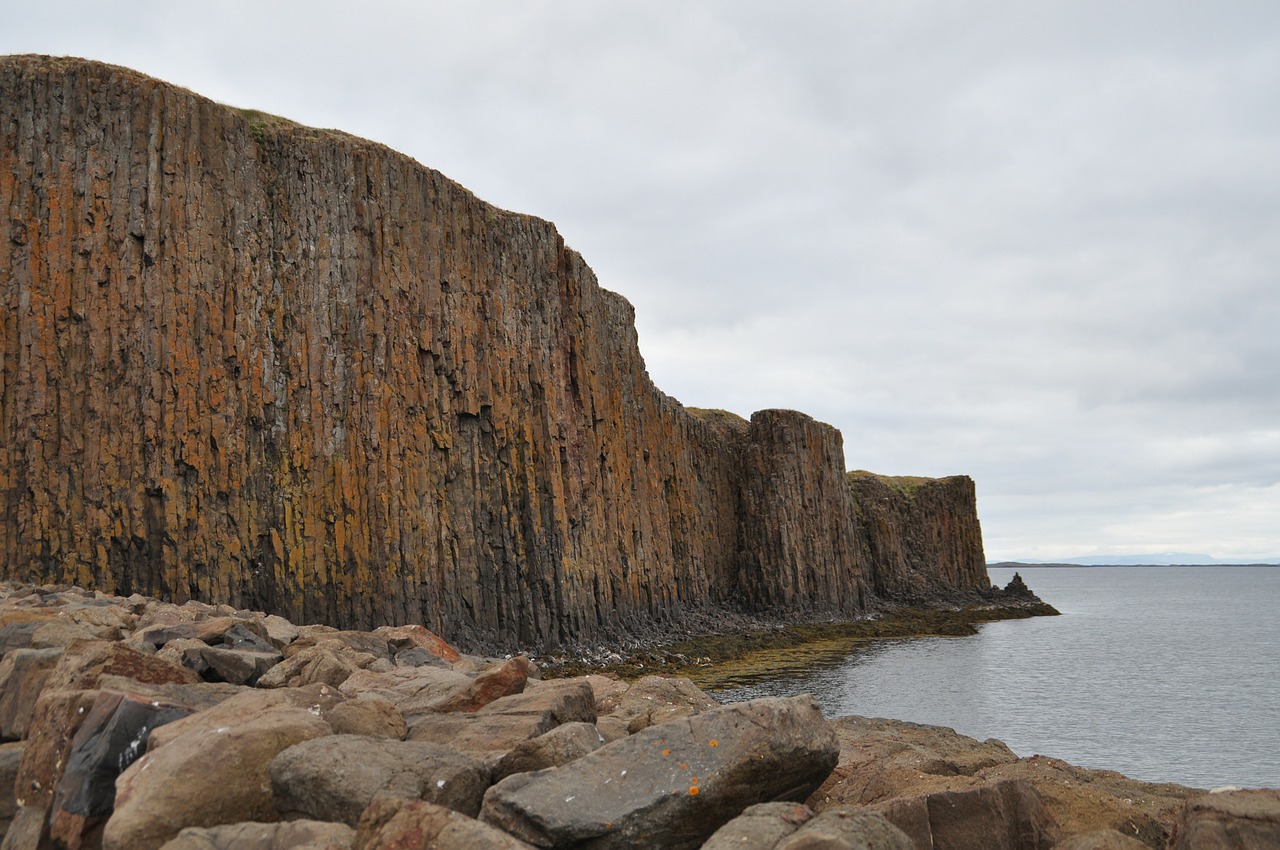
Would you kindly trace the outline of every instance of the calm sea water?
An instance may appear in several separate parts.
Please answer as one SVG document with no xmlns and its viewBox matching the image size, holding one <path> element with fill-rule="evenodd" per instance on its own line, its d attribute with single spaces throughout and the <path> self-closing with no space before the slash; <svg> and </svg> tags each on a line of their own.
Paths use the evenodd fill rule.
<svg viewBox="0 0 1280 850">
<path fill-rule="evenodd" d="M 974 637 L 905 639 L 877 642 L 828 669 L 814 670 L 805 678 L 770 681 L 717 694 L 724 701 L 809 692 L 819 699 L 827 716 L 857 715 L 883 717 L 951 727 L 974 738 L 998 737 L 1022 757 L 1040 753 L 1083 766 L 1116 770 L 1136 778 L 1205 787 L 1225 785 L 1280 788 L 1280 567 L 1095 567 L 1023 569 L 1022 575 L 1034 592 L 1063 612 L 1061 616 L 985 624 Z M 1012 569 L 991 569 L 992 582 L 1003 586 L 1013 575 Z"/>
</svg>

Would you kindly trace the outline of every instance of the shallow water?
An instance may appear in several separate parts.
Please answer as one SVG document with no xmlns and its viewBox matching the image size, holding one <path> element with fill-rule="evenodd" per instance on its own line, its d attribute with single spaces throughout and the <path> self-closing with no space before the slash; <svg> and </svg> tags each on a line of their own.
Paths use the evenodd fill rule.
<svg viewBox="0 0 1280 850">
<path fill-rule="evenodd" d="M 1031 588 L 1064 615 L 984 624 L 974 637 L 897 639 L 873 643 L 828 668 L 717 693 L 725 701 L 808 692 L 818 697 L 827 716 L 857 715 L 887 717 L 950 727 L 976 738 L 998 737 L 1020 755 L 1046 754 L 1083 766 L 1116 770 L 1136 778 L 1198 786 L 1280 787 L 1280 567 L 1093 567 L 1024 569 L 1023 576 Z M 1007 584 L 1013 570 L 991 569 L 993 584 Z"/>
</svg>

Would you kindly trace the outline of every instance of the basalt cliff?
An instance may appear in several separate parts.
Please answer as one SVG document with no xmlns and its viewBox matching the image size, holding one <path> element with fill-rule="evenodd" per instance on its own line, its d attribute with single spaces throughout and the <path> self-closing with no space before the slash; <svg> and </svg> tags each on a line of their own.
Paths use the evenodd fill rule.
<svg viewBox="0 0 1280 850">
<path fill-rule="evenodd" d="M 238 605 L 349 628 L 419 622 L 466 647 L 546 646 L 643 634 L 701 612 L 745 611 L 768 616 L 850 616 L 886 600 L 988 588 L 972 482 L 964 476 L 925 482 L 847 473 L 840 432 L 799 413 L 767 409 L 750 418 L 686 408 L 651 384 L 638 348 L 631 305 L 602 286 L 549 222 L 495 208 L 440 174 L 382 145 L 221 104 L 125 69 L 70 58 L 8 57 L 0 61 L 0 553 L 6 577 Z"/>
</svg>

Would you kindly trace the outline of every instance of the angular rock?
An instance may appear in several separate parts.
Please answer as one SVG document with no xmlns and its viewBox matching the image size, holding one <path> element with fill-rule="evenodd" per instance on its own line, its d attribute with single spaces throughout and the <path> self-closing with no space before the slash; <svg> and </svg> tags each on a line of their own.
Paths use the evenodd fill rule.
<svg viewBox="0 0 1280 850">
<path fill-rule="evenodd" d="M 451 645 L 434 633 L 420 625 L 409 625 L 405 626 L 384 626 L 374 630 L 374 634 L 386 640 L 396 654 L 413 649 L 423 650 L 441 661 L 452 663 L 461 660 L 459 652 Z"/>
<path fill-rule="evenodd" d="M 1066 838 L 1055 845 L 1054 850 L 1149 850 L 1148 845 L 1131 836 L 1127 836 L 1115 830 L 1109 829 L 1076 834 Z"/>
<path fill-rule="evenodd" d="M 894 799 L 873 807 L 921 847 L 941 846 L 960 850 L 1049 850 L 1060 837 L 1060 829 L 1034 787 L 1026 781 L 1011 780 L 964 790 L 942 792 Z"/>
<path fill-rule="evenodd" d="M 496 782 L 516 773 L 525 773 L 565 765 L 597 749 L 606 742 L 594 724 L 579 722 L 571 722 L 560 725 L 537 737 L 520 742 L 499 759 L 494 767 L 492 780 Z"/>
<path fill-rule="evenodd" d="M 580 844 L 598 849 L 643 845 L 676 848 L 694 848 L 748 806 L 761 802 L 805 799 L 836 765 L 839 744 L 811 696 L 788 699 L 770 698 L 732 705 L 651 727 L 625 739 L 615 741 L 563 767 L 510 776 L 487 791 L 480 818 L 522 839 L 543 847 Z"/>
<path fill-rule="evenodd" d="M 813 817 L 813 811 L 803 804 L 791 802 L 771 802 L 752 805 L 719 829 L 703 844 L 701 850 L 772 850 L 776 844 L 793 833 Z"/>
<path fill-rule="evenodd" d="M 298 627 L 286 619 L 277 615 L 272 614 L 264 617 L 261 622 L 267 634 L 267 638 L 276 649 L 282 651 L 300 636 L 301 632 Z"/>
<path fill-rule="evenodd" d="M 4 839 L 0 844 L 0 850 L 48 850 L 52 845 L 48 834 L 47 809 L 43 806 L 20 806 L 4 835 Z"/>
<path fill-rule="evenodd" d="M 79 690 L 51 689 L 46 687 L 37 702 L 32 715 L 27 744 L 21 757 L 15 789 L 15 796 L 19 806 L 29 806 L 47 810 L 52 802 L 53 794 L 75 734 L 99 695 L 97 690 Z"/>
<path fill-rule="evenodd" d="M 490 781 L 490 769 L 478 760 L 452 749 L 430 743 L 397 741 L 366 736 L 334 735 L 294 745 L 277 756 L 269 768 L 277 808 L 283 818 L 304 817 L 338 820 L 355 827 L 362 813 L 375 800 L 387 798 L 423 799 L 475 817 Z"/>
<path fill-rule="evenodd" d="M 1273 850 L 1280 847 L 1280 789 L 1247 791 L 1243 790 L 1217 793 L 1200 796 L 1185 802 L 1170 850 Z"/>
<path fill-rule="evenodd" d="M 362 816 L 352 850 L 470 850 L 533 850 L 530 846 L 506 833 L 447 808 L 423 801 L 386 799 L 375 802 Z"/>
<path fill-rule="evenodd" d="M 379 660 L 378 656 L 353 650 L 340 640 L 325 640 L 316 644 L 299 648 L 288 657 L 261 675 L 256 684 L 262 688 L 299 687 L 320 683 L 338 687 L 361 668 L 370 666 Z M 301 639 L 290 645 L 289 650 L 293 650 L 302 643 Z"/>
<path fill-rule="evenodd" d="M 50 835 L 73 850 L 78 850 L 84 835 L 110 815 L 114 807 L 116 777 L 145 752 L 149 736 L 153 729 L 192 714 L 186 706 L 168 705 L 116 692 L 100 691 L 76 732 L 69 748 L 66 763 L 58 780 L 52 803 Z"/>
<path fill-rule="evenodd" d="M 283 823 L 240 823 L 209 827 L 187 827 L 163 845 L 161 850 L 349 850 L 355 838 L 355 830 L 345 824 L 308 820 L 297 820 Z"/>
<path fill-rule="evenodd" d="M 202 652 L 202 657 L 208 668 L 204 675 L 210 680 L 242 685 L 253 685 L 267 672 L 284 659 L 278 651 L 272 649 L 268 651 L 243 649 L 220 646 L 207 646 Z"/>
<path fill-rule="evenodd" d="M 69 618 L 59 619 L 42 625 L 31 634 L 30 647 L 34 649 L 56 648 L 63 649 L 78 641 L 94 641 L 98 640 L 113 641 L 120 639 L 120 630 L 112 626 L 99 626 L 77 622 Z"/>
<path fill-rule="evenodd" d="M 473 685 L 473 678 L 461 672 L 433 666 L 402 667 L 382 672 L 363 670 L 355 672 L 343 682 L 340 688 L 346 695 L 355 696 L 366 694 L 377 695 L 393 703 L 402 714 L 408 715 L 428 713 L 436 710 L 435 706 L 452 698 L 455 694 L 467 692 Z"/>
<path fill-rule="evenodd" d="M 518 656 L 476 675 L 467 685 L 452 692 L 431 704 L 427 710 L 442 712 L 473 712 L 500 698 L 523 693 L 532 664 L 526 657 Z"/>
<path fill-rule="evenodd" d="M 407 718 L 409 727 L 408 740 L 436 742 L 471 752 L 506 752 L 522 742 L 537 737 L 566 722 L 593 722 L 595 718 L 594 700 L 589 684 L 578 678 L 541 683 L 520 694 L 501 698 L 472 713 L 426 714 Z"/>
<path fill-rule="evenodd" d="M 773 846 L 773 850 L 916 850 L 920 846 L 880 814 L 851 806 L 829 809 L 817 815 Z M 927 848 L 951 848 L 961 850 L 962 845 L 949 844 L 938 838 L 935 843 L 928 844 Z M 971 845 L 976 848 L 982 845 Z"/>
<path fill-rule="evenodd" d="M 103 831 L 103 850 L 154 850 L 188 826 L 213 826 L 250 820 L 268 822 L 280 819 L 271 790 L 269 765 L 278 754 L 292 745 L 331 733 L 330 727 L 313 710 L 280 704 L 240 712 L 229 725 L 218 725 L 227 719 L 218 714 L 239 698 L 233 698 L 215 708 L 161 727 L 168 734 L 160 745 L 154 733 L 147 753 L 118 777 L 115 811 Z"/>
<path fill-rule="evenodd" d="M 25 737 L 37 699 L 49 675 L 61 655 L 61 650 L 55 648 L 43 649 L 22 648 L 8 652 L 0 662 L 0 738 L 12 740 Z"/>
<path fill-rule="evenodd" d="M 177 664 L 119 643 L 94 641 L 77 643 L 65 650 L 46 681 L 45 689 L 74 690 L 96 687 L 103 676 L 121 676 L 143 684 L 193 684 L 201 680 L 195 673 Z"/>
</svg>

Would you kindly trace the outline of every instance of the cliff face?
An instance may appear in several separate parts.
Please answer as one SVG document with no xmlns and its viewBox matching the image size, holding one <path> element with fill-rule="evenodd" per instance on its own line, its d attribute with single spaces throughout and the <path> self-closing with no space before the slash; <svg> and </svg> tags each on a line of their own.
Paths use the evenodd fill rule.
<svg viewBox="0 0 1280 850">
<path fill-rule="evenodd" d="M 872 591 L 877 597 L 904 602 L 927 600 L 931 596 L 943 596 L 962 588 L 988 587 L 980 527 L 977 519 L 975 485 L 966 475 L 938 479 L 880 476 L 860 471 L 848 473 L 847 484 L 867 558 L 872 567 L 866 574 Z"/>
<path fill-rule="evenodd" d="M 0 61 L 0 284 L 0 549 L 5 575 L 36 581 L 68 581 L 116 592 L 217 600 L 350 627 L 418 621 L 467 645 L 540 645 L 643 631 L 696 608 L 858 613 L 864 605 L 864 557 L 838 433 L 799 414 L 771 411 L 743 420 L 687 410 L 652 386 L 639 354 L 630 304 L 604 288 L 548 222 L 492 208 L 439 174 L 377 144 L 227 107 L 124 69 L 76 60 L 8 56 Z"/>
</svg>

